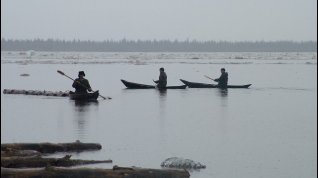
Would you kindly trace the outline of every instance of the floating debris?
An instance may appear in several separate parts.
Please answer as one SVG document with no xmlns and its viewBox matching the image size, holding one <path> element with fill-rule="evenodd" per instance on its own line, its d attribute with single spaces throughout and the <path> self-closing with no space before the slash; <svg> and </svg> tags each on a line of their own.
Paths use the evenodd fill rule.
<svg viewBox="0 0 318 178">
<path fill-rule="evenodd" d="M 34 90 L 25 90 L 9 89 L 4 89 L 3 92 L 5 94 L 16 94 L 33 95 L 37 95 L 50 96 L 67 97 L 69 96 L 69 91 L 64 92 L 60 91 L 50 91 L 42 90 L 44 91 Z"/>
<path fill-rule="evenodd" d="M 30 76 L 30 74 L 20 74 L 20 76 Z"/>
<path fill-rule="evenodd" d="M 181 158 L 175 157 L 171 157 L 162 162 L 161 165 L 162 167 L 175 168 L 192 169 L 197 169 L 206 168 L 206 166 L 198 162 L 194 162 L 193 160 Z"/>
<path fill-rule="evenodd" d="M 235 56 L 235 59 L 244 59 L 244 57 L 240 56 Z"/>
</svg>

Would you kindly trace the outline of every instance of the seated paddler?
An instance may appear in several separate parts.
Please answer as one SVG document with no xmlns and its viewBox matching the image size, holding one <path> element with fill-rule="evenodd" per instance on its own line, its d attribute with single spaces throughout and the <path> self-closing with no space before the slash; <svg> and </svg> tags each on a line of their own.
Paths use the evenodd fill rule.
<svg viewBox="0 0 318 178">
<path fill-rule="evenodd" d="M 75 93 L 88 93 L 88 91 L 91 92 L 92 90 L 88 80 L 84 78 L 85 76 L 85 75 L 84 71 L 79 71 L 78 76 L 78 78 L 74 80 L 73 84 L 72 85 L 73 88 L 75 88 Z"/>
<path fill-rule="evenodd" d="M 154 81 L 156 84 L 157 82 L 157 86 L 160 90 L 160 88 L 165 88 L 167 84 L 167 76 L 165 72 L 164 73 L 164 68 L 160 68 L 159 71 L 160 71 L 159 80 Z"/>
<path fill-rule="evenodd" d="M 228 74 L 225 70 L 225 68 L 221 68 L 221 75 L 218 79 L 214 79 L 214 81 L 218 82 L 218 86 L 221 88 L 227 88 L 228 78 Z"/>
</svg>

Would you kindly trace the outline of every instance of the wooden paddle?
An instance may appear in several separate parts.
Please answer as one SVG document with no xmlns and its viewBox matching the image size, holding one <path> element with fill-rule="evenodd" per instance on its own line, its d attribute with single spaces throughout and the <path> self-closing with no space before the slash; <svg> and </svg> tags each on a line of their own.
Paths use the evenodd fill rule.
<svg viewBox="0 0 318 178">
<path fill-rule="evenodd" d="M 58 73 L 65 76 L 70 79 L 77 82 L 79 84 L 87 89 L 88 89 L 86 86 L 79 82 L 70 77 L 61 71 L 59 70 L 57 70 Z M 105 97 L 99 94 L 99 96 L 103 98 L 104 99 L 113 99 L 110 97 Z M 92 92 L 96 92 L 94 91 L 92 90 Z"/>
<path fill-rule="evenodd" d="M 205 75 L 203 76 L 214 81 L 214 79 L 209 77 L 210 76 Z"/>
</svg>

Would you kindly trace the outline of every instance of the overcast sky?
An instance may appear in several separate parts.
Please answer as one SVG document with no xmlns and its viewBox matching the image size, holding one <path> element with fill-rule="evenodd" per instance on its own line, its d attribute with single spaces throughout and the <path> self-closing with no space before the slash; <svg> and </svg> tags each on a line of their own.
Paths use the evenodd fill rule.
<svg viewBox="0 0 318 178">
<path fill-rule="evenodd" d="M 317 0 L 1 0 L 1 38 L 20 39 L 49 38 L 69 40 L 75 39 L 86 40 L 96 40 L 100 41 L 110 39 L 117 40 L 125 38 L 129 40 L 151 40 L 155 39 L 184 40 L 201 40 L 254 41 L 265 40 L 265 41 L 288 40 L 300 41 L 307 40 L 312 40 L 316 41 L 317 35 Z"/>
</svg>

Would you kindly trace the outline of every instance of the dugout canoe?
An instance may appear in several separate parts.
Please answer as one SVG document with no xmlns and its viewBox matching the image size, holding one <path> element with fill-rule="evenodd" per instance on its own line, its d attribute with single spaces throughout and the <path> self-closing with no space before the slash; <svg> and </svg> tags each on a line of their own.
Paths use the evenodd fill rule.
<svg viewBox="0 0 318 178">
<path fill-rule="evenodd" d="M 191 82 L 181 79 L 179 80 L 182 82 L 190 88 L 221 88 L 218 85 L 212 84 L 203 83 Z M 251 84 L 248 84 L 244 85 L 227 85 L 227 88 L 247 88 L 251 86 Z"/>
<path fill-rule="evenodd" d="M 124 85 L 129 89 L 156 89 L 156 86 L 154 85 L 149 85 L 136 83 L 130 82 L 127 81 L 122 79 L 123 80 L 121 80 Z M 188 86 L 184 85 L 180 85 L 182 86 L 168 86 L 164 88 L 161 89 L 184 89 Z"/>
<path fill-rule="evenodd" d="M 83 101 L 92 101 L 97 100 L 97 99 L 99 95 L 99 91 L 96 91 L 92 93 L 77 93 L 70 91 L 69 95 L 70 99 L 74 100 Z"/>
</svg>

